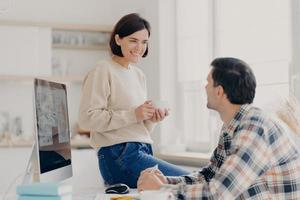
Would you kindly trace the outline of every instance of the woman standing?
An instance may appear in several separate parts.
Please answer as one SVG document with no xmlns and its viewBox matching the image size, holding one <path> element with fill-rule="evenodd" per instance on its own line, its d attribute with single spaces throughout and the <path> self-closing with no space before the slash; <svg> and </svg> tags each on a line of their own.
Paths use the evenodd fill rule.
<svg viewBox="0 0 300 200">
<path fill-rule="evenodd" d="M 161 121 L 168 115 L 168 111 L 155 108 L 147 97 L 146 80 L 142 71 L 134 65 L 143 57 L 147 56 L 148 52 L 148 42 L 150 34 L 150 26 L 148 22 L 137 14 L 133 13 L 122 17 L 115 26 L 110 39 L 110 47 L 112 55 L 111 59 L 101 62 L 86 75 L 83 85 L 79 117 L 79 124 L 81 128 L 90 130 L 91 134 L 91 144 L 98 152 L 99 167 L 102 176 L 106 184 L 125 183 L 131 188 L 135 188 L 141 171 L 147 168 L 152 167 L 157 165 L 160 171 L 168 176 L 175 176 L 188 174 L 188 172 L 166 162 L 153 157 L 152 146 L 151 148 L 152 140 L 150 134 L 156 123 Z"/>
</svg>

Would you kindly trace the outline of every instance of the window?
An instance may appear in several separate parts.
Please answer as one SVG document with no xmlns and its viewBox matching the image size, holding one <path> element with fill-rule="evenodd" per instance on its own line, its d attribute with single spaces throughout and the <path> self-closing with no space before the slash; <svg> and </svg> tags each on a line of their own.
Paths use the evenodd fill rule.
<svg viewBox="0 0 300 200">
<path fill-rule="evenodd" d="M 214 149 L 218 139 L 220 129 L 222 124 L 217 113 L 206 108 L 206 96 L 205 91 L 206 77 L 209 71 L 209 65 L 213 58 L 230 56 L 242 59 L 249 63 L 255 73 L 258 85 L 254 104 L 263 107 L 271 101 L 275 101 L 278 95 L 285 97 L 289 95 L 289 74 L 291 59 L 291 33 L 290 2 L 284 2 L 279 0 L 273 1 L 269 0 L 262 2 L 258 0 L 249 0 L 241 2 L 237 0 L 230 1 L 214 0 L 205 0 L 201 1 L 195 0 L 186 1 L 182 0 L 176 0 L 175 9 L 175 23 L 174 27 L 175 33 L 175 60 L 176 72 L 173 79 L 168 79 L 171 83 L 161 82 L 165 92 L 172 91 L 173 98 L 172 103 L 172 119 L 161 125 L 162 133 L 161 142 L 163 147 L 174 145 L 173 151 L 186 149 L 188 151 L 209 152 Z M 268 10 L 268 15 L 265 15 L 265 10 Z M 255 9 L 255 15 L 252 14 Z"/>
</svg>

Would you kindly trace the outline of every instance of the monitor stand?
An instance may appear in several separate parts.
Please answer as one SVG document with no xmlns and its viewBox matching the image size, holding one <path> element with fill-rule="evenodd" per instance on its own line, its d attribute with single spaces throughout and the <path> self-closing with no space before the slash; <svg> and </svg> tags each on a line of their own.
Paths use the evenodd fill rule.
<svg viewBox="0 0 300 200">
<path fill-rule="evenodd" d="M 34 182 L 39 182 L 39 171 L 38 166 L 37 149 L 37 145 L 34 141 L 34 144 L 32 146 L 31 154 L 29 159 L 27 165 L 24 177 L 22 183 L 23 184 L 28 184 Z"/>
</svg>

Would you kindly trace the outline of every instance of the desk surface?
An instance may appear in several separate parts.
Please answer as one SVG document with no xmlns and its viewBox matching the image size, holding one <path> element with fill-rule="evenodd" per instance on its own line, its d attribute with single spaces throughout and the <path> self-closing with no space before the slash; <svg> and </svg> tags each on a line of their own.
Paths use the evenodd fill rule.
<svg viewBox="0 0 300 200">
<path fill-rule="evenodd" d="M 110 200 L 111 197 L 116 197 L 121 195 L 111 194 L 104 194 L 104 188 L 80 188 L 78 189 L 73 190 L 72 196 L 72 200 Z M 4 198 L 3 194 L 0 194 L 0 199 L 5 200 L 17 200 L 18 198 L 19 197 L 15 194 L 11 193 L 7 195 L 5 199 L 2 198 Z M 126 194 L 126 195 L 134 197 L 139 197 L 139 192 L 138 194 L 137 190 L 131 190 L 129 194 Z"/>
<path fill-rule="evenodd" d="M 159 191 L 145 191 L 146 195 L 142 193 L 138 193 L 136 189 L 132 189 L 131 188 L 130 193 L 124 195 L 110 194 L 104 194 L 104 188 L 99 188 L 93 187 L 95 188 L 78 188 L 73 189 L 72 198 L 72 200 L 110 200 L 111 197 L 126 196 L 130 196 L 138 199 L 142 198 L 143 199 L 149 199 L 150 196 L 151 200 L 153 196 L 153 199 L 160 200 L 168 199 L 168 197 L 163 195 L 167 192 Z M 12 194 L 7 195 L 5 199 L 3 199 L 3 197 L 0 193 L 0 199 L 5 200 L 17 200 L 18 196 L 15 194 L 10 193 Z"/>
</svg>

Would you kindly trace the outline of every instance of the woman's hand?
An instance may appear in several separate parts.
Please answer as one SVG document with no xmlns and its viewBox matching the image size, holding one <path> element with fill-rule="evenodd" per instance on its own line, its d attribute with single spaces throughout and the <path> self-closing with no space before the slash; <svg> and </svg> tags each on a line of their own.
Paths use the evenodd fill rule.
<svg viewBox="0 0 300 200">
<path fill-rule="evenodd" d="M 155 109 L 155 114 L 154 112 L 152 119 L 151 117 L 150 121 L 155 122 L 159 122 L 163 120 L 164 120 L 165 117 L 169 115 L 169 113 L 167 109 L 163 109 L 157 108 L 159 109 Z"/>
<path fill-rule="evenodd" d="M 136 117 L 138 122 L 142 122 L 141 121 L 153 118 L 154 112 L 155 114 L 155 109 L 153 105 L 152 106 L 151 101 L 145 101 L 144 104 L 141 105 L 135 109 L 135 111 Z"/>
</svg>

